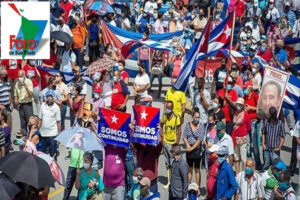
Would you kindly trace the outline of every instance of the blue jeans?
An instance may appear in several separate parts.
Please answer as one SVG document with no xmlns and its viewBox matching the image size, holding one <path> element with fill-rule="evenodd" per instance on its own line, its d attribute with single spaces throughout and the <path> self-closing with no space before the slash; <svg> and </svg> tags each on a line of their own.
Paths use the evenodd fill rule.
<svg viewBox="0 0 300 200">
<path fill-rule="evenodd" d="M 49 147 L 49 153 L 52 158 L 55 154 L 57 149 L 57 141 L 53 139 L 57 136 L 53 136 L 51 137 L 41 137 L 42 143 L 42 152 L 46 153 L 47 155 L 47 150 Z"/>
<path fill-rule="evenodd" d="M 273 150 L 269 150 L 265 149 L 263 153 L 264 153 L 264 165 L 263 170 L 268 170 L 268 169 L 271 165 L 273 160 L 279 157 L 280 157 L 280 152 L 274 152 Z"/>
<path fill-rule="evenodd" d="M 149 191 L 150 189 L 150 193 L 151 192 L 154 194 L 158 192 L 158 190 L 157 179 L 156 179 L 152 181 L 151 180 L 151 185 Z"/>
<path fill-rule="evenodd" d="M 70 108 L 70 118 L 71 128 L 74 124 L 75 118 L 77 116 L 74 115 L 72 110 Z"/>
<path fill-rule="evenodd" d="M 76 62 L 80 68 L 81 70 L 83 66 L 83 53 L 82 53 L 80 48 L 78 48 L 74 50 L 74 52 L 76 56 Z"/>
<path fill-rule="evenodd" d="M 67 104 L 65 103 L 62 104 L 61 117 L 61 130 L 63 131 L 65 128 L 65 120 L 67 109 Z"/>
<path fill-rule="evenodd" d="M 76 177 L 76 169 L 78 168 L 71 167 L 69 166 L 67 175 L 66 180 L 64 193 L 63 200 L 68 200 L 70 196 L 72 190 Z"/>
<path fill-rule="evenodd" d="M 133 158 L 131 159 L 125 159 L 125 170 L 126 174 L 125 179 L 125 196 L 127 196 L 128 192 L 129 192 L 131 187 L 133 184 L 133 178 L 132 180 L 134 169 L 135 171 L 135 166 Z"/>
<path fill-rule="evenodd" d="M 247 151 L 247 155 L 248 157 L 252 157 L 252 153 L 253 151 L 254 160 L 255 158 L 256 167 L 260 167 L 262 165 L 261 162 L 259 149 L 260 145 L 259 143 L 261 142 L 259 141 L 260 135 L 260 123 L 257 122 L 257 120 L 252 120 L 251 123 L 251 133 L 247 136 L 249 136 L 249 140 L 248 140 L 250 145 L 248 147 Z"/>
</svg>

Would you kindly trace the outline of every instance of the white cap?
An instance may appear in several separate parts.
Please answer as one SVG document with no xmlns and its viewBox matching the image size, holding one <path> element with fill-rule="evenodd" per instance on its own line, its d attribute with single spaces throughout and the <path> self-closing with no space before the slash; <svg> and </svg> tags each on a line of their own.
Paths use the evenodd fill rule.
<svg viewBox="0 0 300 200">
<path fill-rule="evenodd" d="M 198 185 L 195 183 L 191 183 L 188 187 L 188 191 L 193 190 L 198 191 Z"/>
</svg>

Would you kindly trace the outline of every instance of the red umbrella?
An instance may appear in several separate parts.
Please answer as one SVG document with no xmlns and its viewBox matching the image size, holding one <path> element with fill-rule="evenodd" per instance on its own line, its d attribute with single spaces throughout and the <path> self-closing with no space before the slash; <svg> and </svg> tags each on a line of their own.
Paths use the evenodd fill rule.
<svg viewBox="0 0 300 200">
<path fill-rule="evenodd" d="M 83 73 L 86 75 L 90 75 L 93 74 L 98 71 L 102 72 L 104 70 L 110 70 L 110 68 L 114 66 L 116 63 L 116 62 L 108 58 L 101 58 L 103 59 L 99 59 L 95 61 L 89 65 L 87 70 Z"/>
</svg>

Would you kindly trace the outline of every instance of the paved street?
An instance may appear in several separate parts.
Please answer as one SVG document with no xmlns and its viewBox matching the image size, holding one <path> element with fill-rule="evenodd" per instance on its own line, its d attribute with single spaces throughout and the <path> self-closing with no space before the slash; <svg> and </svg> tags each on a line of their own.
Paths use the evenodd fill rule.
<svg viewBox="0 0 300 200">
<path fill-rule="evenodd" d="M 165 168 L 163 155 L 161 155 L 159 162 L 159 191 L 161 194 L 161 200 L 168 200 L 168 193 L 165 189 L 164 191 L 162 185 L 167 183 L 166 174 L 166 168 Z M 155 80 L 155 84 L 153 88 L 154 92 L 152 95 L 154 100 L 153 107 L 159 107 L 162 111 L 163 105 L 164 95 L 166 91 L 170 86 L 170 78 L 164 78 L 163 81 L 165 85 L 163 88 L 162 94 L 160 99 L 156 99 L 157 93 L 157 80 Z M 291 138 L 288 134 L 285 141 L 284 147 L 281 152 L 281 157 L 286 164 L 290 163 L 291 150 L 291 146 L 292 142 Z M 60 146 L 60 155 L 58 158 L 58 162 L 64 172 L 65 176 L 67 175 L 67 170 L 69 162 L 69 159 L 65 159 L 67 152 L 66 148 Z M 56 185 L 56 189 L 52 188 L 50 192 L 50 200 L 61 200 L 63 196 L 63 187 L 57 184 Z M 19 118 L 18 114 L 15 110 L 13 113 L 13 122 L 12 139 L 15 140 L 15 134 L 20 128 Z M 202 189 L 201 191 L 203 195 L 205 193 L 206 177 L 206 172 L 202 168 L 201 173 L 201 185 Z M 132 106 L 134 102 L 133 96 L 129 101 L 127 106 L 128 110 L 127 113 L 132 113 Z M 77 195 L 77 191 L 74 186 L 71 194 L 72 198 L 70 199 L 75 200 Z M 190 114 L 186 114 L 185 118 L 185 122 L 182 129 L 185 127 L 186 122 L 190 120 L 191 117 Z M 292 180 L 294 184 L 298 183 L 298 176 L 293 176 Z M 66 122 L 66 127 L 69 127 L 70 122 L 68 116 Z M 131 91 L 132 93 L 132 87 L 129 87 Z M 88 100 L 90 99 L 90 96 L 87 96 Z M 188 103 L 191 100 L 187 99 Z M 18 147 L 14 146 L 15 150 Z M 69 116 L 69 114 L 66 115 Z M 299 198 L 300 200 L 300 195 Z"/>
</svg>

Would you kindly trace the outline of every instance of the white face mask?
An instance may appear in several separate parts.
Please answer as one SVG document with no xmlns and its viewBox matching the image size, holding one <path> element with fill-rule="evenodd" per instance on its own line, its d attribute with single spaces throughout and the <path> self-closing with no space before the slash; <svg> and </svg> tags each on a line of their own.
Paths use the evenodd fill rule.
<svg viewBox="0 0 300 200">
<path fill-rule="evenodd" d="M 18 78 L 19 82 L 24 82 L 24 77 L 20 77 Z"/>
<path fill-rule="evenodd" d="M 94 93 L 94 97 L 95 99 L 99 99 L 100 97 L 99 93 Z"/>
<path fill-rule="evenodd" d="M 270 4 L 269 7 L 271 9 L 273 9 L 274 5 L 272 4 Z"/>
<path fill-rule="evenodd" d="M 257 69 L 256 68 L 252 68 L 252 72 L 254 75 L 257 71 Z"/>
<path fill-rule="evenodd" d="M 133 183 L 136 184 L 138 183 L 138 177 L 134 176 L 131 178 L 133 179 Z"/>
<path fill-rule="evenodd" d="M 91 165 L 90 163 L 83 163 L 84 170 L 85 169 L 89 169 Z"/>
</svg>

